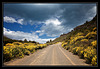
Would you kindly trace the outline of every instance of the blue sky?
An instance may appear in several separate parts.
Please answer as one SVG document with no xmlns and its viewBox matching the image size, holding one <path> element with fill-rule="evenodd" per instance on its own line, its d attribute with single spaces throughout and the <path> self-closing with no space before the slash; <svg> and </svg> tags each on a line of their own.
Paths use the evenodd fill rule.
<svg viewBox="0 0 100 69">
<path fill-rule="evenodd" d="M 97 10 L 96 3 L 4 3 L 3 17 L 3 34 L 8 37 L 12 39 L 23 40 L 25 39 L 33 41 L 33 40 L 38 42 L 40 43 L 44 43 L 49 40 L 53 40 L 61 35 L 61 34 L 70 32 L 74 28 L 77 26 L 82 24 L 86 22 L 87 21 L 89 21 L 97 14 L 96 11 Z"/>
</svg>

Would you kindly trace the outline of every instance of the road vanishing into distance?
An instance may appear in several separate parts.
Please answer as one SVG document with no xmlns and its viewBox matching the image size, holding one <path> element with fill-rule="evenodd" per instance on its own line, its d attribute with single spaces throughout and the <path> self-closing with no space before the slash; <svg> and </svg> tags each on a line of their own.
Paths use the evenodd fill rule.
<svg viewBox="0 0 100 69">
<path fill-rule="evenodd" d="M 55 44 L 48 46 L 47 47 L 40 50 L 38 50 L 32 54 L 31 53 L 28 57 L 27 54 L 24 58 L 20 59 L 17 59 L 4 63 L 4 66 L 90 66 L 90 64 L 86 64 L 84 59 L 80 59 L 79 56 L 75 55 L 72 54 L 74 53 L 69 52 L 69 51 L 64 49 L 64 48 L 61 47 L 61 43 L 57 43 L 59 44 Z"/>
</svg>

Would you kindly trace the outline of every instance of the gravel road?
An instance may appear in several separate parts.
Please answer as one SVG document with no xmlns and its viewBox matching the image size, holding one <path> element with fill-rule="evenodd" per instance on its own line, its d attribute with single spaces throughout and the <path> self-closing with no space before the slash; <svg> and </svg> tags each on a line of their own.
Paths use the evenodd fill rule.
<svg viewBox="0 0 100 69">
<path fill-rule="evenodd" d="M 61 43 L 57 43 L 59 44 L 55 44 L 48 46 L 47 47 L 37 51 L 32 54 L 31 54 L 28 56 L 23 57 L 25 58 L 17 59 L 4 63 L 4 66 L 91 66 L 88 64 L 86 64 L 84 59 L 80 59 L 77 55 L 73 55 L 73 53 L 69 52 L 69 51 L 64 49 L 64 48 L 61 47 Z"/>
</svg>

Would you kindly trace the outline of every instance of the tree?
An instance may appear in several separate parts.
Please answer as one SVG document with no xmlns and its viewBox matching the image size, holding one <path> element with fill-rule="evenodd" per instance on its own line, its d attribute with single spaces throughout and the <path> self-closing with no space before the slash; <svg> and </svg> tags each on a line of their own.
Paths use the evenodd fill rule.
<svg viewBox="0 0 100 69">
<path fill-rule="evenodd" d="M 48 43 L 49 43 L 49 41 L 45 42 Z"/>
<path fill-rule="evenodd" d="M 32 42 L 30 39 L 29 42 Z"/>
<path fill-rule="evenodd" d="M 51 42 L 52 42 L 51 38 L 50 41 Z"/>
<path fill-rule="evenodd" d="M 19 40 L 19 42 L 24 42 L 21 40 Z"/>
<path fill-rule="evenodd" d="M 27 42 L 27 39 L 24 39 L 24 42 Z"/>
</svg>

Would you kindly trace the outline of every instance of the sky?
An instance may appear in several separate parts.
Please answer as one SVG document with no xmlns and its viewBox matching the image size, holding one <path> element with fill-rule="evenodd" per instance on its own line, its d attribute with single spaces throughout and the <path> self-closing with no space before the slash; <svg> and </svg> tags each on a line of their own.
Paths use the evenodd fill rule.
<svg viewBox="0 0 100 69">
<path fill-rule="evenodd" d="M 41 43 L 44 43 L 50 40 L 50 39 L 53 40 L 58 37 L 62 34 L 68 33 L 69 32 L 75 28 L 76 26 L 84 24 L 87 21 L 89 21 L 93 19 L 93 18 L 97 13 L 97 8 L 96 3 L 3 3 L 3 34 L 9 38 L 18 40 L 22 40 L 27 39 L 29 42 L 29 40 L 34 41 Z"/>
</svg>

